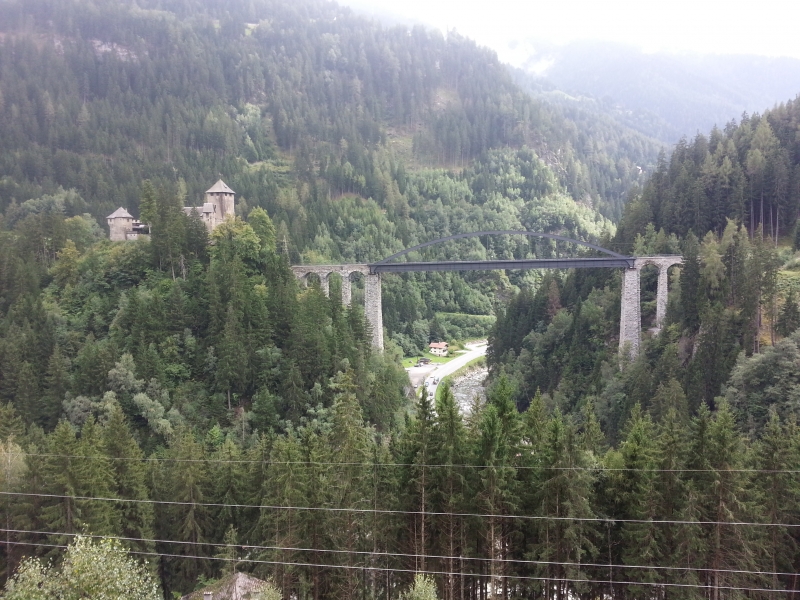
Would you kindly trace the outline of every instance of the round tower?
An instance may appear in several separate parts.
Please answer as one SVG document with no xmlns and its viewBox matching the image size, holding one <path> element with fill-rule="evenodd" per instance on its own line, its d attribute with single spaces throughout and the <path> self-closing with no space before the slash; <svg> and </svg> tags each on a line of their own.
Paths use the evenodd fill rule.
<svg viewBox="0 0 800 600">
<path fill-rule="evenodd" d="M 220 179 L 206 192 L 206 203 L 211 203 L 214 207 L 214 215 L 215 225 L 222 222 L 226 217 L 235 215 L 235 193 L 225 182 Z"/>
</svg>

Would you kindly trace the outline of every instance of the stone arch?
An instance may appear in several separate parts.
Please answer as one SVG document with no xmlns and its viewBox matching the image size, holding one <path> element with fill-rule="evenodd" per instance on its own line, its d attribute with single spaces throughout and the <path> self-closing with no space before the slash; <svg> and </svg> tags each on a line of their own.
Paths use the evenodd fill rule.
<svg viewBox="0 0 800 600">
<path fill-rule="evenodd" d="M 326 296 L 329 296 L 329 273 L 313 270 L 315 271 L 309 271 L 302 275 L 297 275 L 305 288 L 316 281 L 318 281 L 321 289 Z"/>
<path fill-rule="evenodd" d="M 635 358 L 639 352 L 641 337 L 640 272 L 645 266 L 653 265 L 658 268 L 658 282 L 656 300 L 656 327 L 659 331 L 665 319 L 668 294 L 668 270 L 671 266 L 682 264 L 683 260 L 681 256 L 638 257 L 634 259 L 634 266 L 623 271 L 621 313 L 620 318 L 620 353 L 628 352 L 631 358 Z"/>
<path fill-rule="evenodd" d="M 303 265 L 291 267 L 294 274 L 299 279 L 307 282 L 309 275 L 313 275 L 319 278 L 321 286 L 327 297 L 329 292 L 330 275 L 335 273 L 342 277 L 342 302 L 345 306 L 349 306 L 351 302 L 351 285 L 353 276 L 360 273 L 365 279 L 365 315 L 371 327 L 373 347 L 383 349 L 383 338 L 381 286 L 381 278 L 379 273 L 372 274 L 367 264 L 344 264 L 342 265 Z"/>
<path fill-rule="evenodd" d="M 341 273 L 342 283 L 342 304 L 348 307 L 351 305 L 352 299 L 352 283 L 359 278 L 365 279 L 367 275 L 361 269 L 357 270 Z"/>
</svg>

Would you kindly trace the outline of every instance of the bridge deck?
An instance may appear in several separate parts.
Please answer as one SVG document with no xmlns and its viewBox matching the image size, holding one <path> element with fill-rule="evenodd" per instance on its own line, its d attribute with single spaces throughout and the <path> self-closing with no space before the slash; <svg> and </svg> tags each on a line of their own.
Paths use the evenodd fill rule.
<svg viewBox="0 0 800 600">
<path fill-rule="evenodd" d="M 535 269 L 600 268 L 633 268 L 635 259 L 631 257 L 618 258 L 614 257 L 592 257 L 586 258 L 528 259 L 469 261 L 442 261 L 369 264 L 370 273 L 397 272 L 436 271 L 473 271 L 478 270 Z"/>
</svg>

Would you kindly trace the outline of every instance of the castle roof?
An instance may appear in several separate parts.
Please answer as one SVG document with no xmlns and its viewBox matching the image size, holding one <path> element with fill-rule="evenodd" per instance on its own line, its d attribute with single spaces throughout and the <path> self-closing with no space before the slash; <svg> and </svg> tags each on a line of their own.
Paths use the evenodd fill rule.
<svg viewBox="0 0 800 600">
<path fill-rule="evenodd" d="M 182 597 L 181 600 L 203 600 L 204 593 L 211 592 L 214 599 L 225 600 L 234 600 L 257 597 L 261 596 L 260 592 L 264 591 L 267 586 L 267 582 L 244 573 L 238 572 L 227 576 L 199 590 L 193 592 Z"/>
<path fill-rule="evenodd" d="M 132 219 L 134 217 L 128 213 L 129 212 L 120 206 L 117 210 L 107 217 L 107 219 L 124 218 L 128 218 Z"/>
<path fill-rule="evenodd" d="M 224 182 L 220 179 L 209 189 L 205 193 L 222 193 L 235 194 L 235 192 Z"/>
</svg>

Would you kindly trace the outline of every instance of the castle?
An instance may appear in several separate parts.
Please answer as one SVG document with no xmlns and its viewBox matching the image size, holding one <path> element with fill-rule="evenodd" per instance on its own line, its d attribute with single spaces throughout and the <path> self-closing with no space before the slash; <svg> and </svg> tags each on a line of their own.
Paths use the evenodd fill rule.
<svg viewBox="0 0 800 600">
<path fill-rule="evenodd" d="M 235 192 L 226 184 L 220 178 L 211 188 L 205 192 L 205 202 L 202 206 L 194 207 L 184 207 L 183 210 L 188 216 L 194 209 L 201 218 L 210 232 L 224 221 L 226 217 L 235 215 Z"/>
<path fill-rule="evenodd" d="M 109 226 L 109 236 L 112 241 L 118 241 L 135 240 L 142 236 L 149 236 L 149 226 L 138 221 L 124 208 L 120 207 L 106 218 Z"/>
<path fill-rule="evenodd" d="M 198 214 L 210 232 L 223 222 L 227 216 L 233 217 L 235 213 L 235 192 L 220 179 L 209 189 L 205 193 L 205 201 L 202 206 L 192 207 L 183 207 L 183 211 L 189 216 L 193 210 Z M 144 224 L 137 220 L 121 207 L 107 217 L 109 229 L 109 236 L 112 241 L 119 241 L 134 240 L 143 235 L 149 235 L 150 229 L 149 224 Z"/>
</svg>

